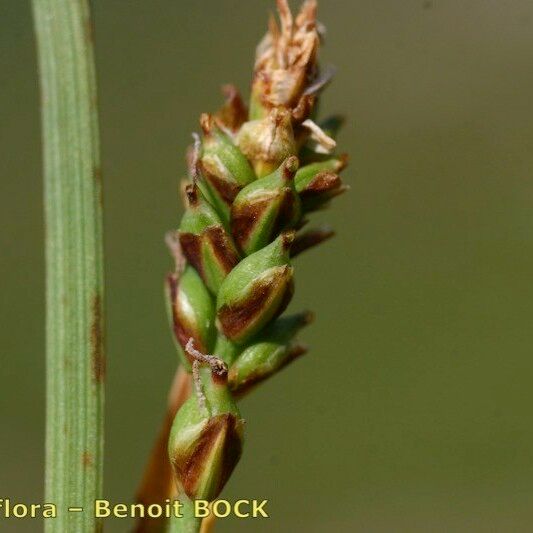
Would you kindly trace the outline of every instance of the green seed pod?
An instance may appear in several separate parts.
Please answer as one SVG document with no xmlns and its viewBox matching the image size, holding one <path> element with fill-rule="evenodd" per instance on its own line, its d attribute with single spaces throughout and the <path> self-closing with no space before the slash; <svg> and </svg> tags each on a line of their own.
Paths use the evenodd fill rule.
<svg viewBox="0 0 533 533">
<path fill-rule="evenodd" d="M 266 246 L 273 238 L 284 230 L 294 227 L 300 217 L 301 211 L 300 200 L 294 185 L 294 178 L 298 165 L 298 160 L 295 156 L 291 156 L 283 162 L 275 172 L 248 185 L 238 194 L 231 209 L 231 227 L 233 236 L 238 246 L 248 255 Z"/>
<path fill-rule="evenodd" d="M 244 423 L 227 385 L 227 367 L 221 360 L 213 356 L 205 355 L 194 349 L 190 341 L 186 346 L 187 353 L 194 359 L 193 372 L 195 390 L 187 402 L 179 409 L 172 426 L 168 448 L 169 456 L 179 491 L 185 493 L 190 499 L 203 499 L 211 501 L 217 498 L 237 464 L 242 452 Z M 199 370 L 199 362 L 210 365 L 212 370 L 205 369 Z"/>
<path fill-rule="evenodd" d="M 215 341 L 216 332 L 215 323 L 215 303 L 195 269 L 189 265 L 181 272 L 169 274 L 166 280 L 166 297 L 171 326 L 181 359 L 186 367 L 190 368 L 190 360 L 183 351 L 189 339 L 193 338 L 196 346 L 203 351 L 208 352 L 212 347 Z"/>
<path fill-rule="evenodd" d="M 209 289 L 213 294 L 217 293 L 223 280 L 226 276 L 239 261 L 239 255 L 230 236 L 226 231 L 218 215 L 211 205 L 207 202 L 196 184 L 190 184 L 185 187 L 187 202 L 187 208 L 180 224 L 179 237 L 180 243 L 183 253 L 191 265 L 195 267 Z"/>
<path fill-rule="evenodd" d="M 307 186 L 313 181 L 317 174 L 324 172 L 338 173 L 344 169 L 347 165 L 347 158 L 344 154 L 343 156 L 331 158 L 327 160 L 306 165 L 298 169 L 295 176 L 295 182 L 296 190 L 300 193 L 304 191 Z"/>
<path fill-rule="evenodd" d="M 300 194 L 302 204 L 304 212 L 309 212 L 317 210 L 323 207 L 333 198 L 347 191 L 349 187 L 342 184 L 342 180 L 338 174 L 325 171 L 318 174 L 314 177 L 312 181 Z"/>
<path fill-rule="evenodd" d="M 206 184 L 206 192 L 213 205 L 226 224 L 229 220 L 230 206 L 242 187 L 254 181 L 256 177 L 248 161 L 241 151 L 235 146 L 230 138 L 217 126 L 213 117 L 204 113 L 199 120 L 204 134 L 203 139 L 203 149 L 199 164 Z"/>
<path fill-rule="evenodd" d="M 251 162 L 258 177 L 263 177 L 273 172 L 287 158 L 296 154 L 297 150 L 292 125 L 291 113 L 283 108 L 273 108 L 265 118 L 247 122 L 243 124 L 236 138 L 237 145 Z"/>
<path fill-rule="evenodd" d="M 301 198 L 303 210 L 306 212 L 313 211 L 320 208 L 332 198 L 346 191 L 348 187 L 342 184 L 341 177 L 336 173 L 341 171 L 347 164 L 345 157 L 341 156 L 340 158 L 333 158 L 328 160 L 307 165 L 298 170 L 295 177 L 295 186 Z"/>
<path fill-rule="evenodd" d="M 231 390 L 237 395 L 242 395 L 259 383 L 265 380 L 286 366 L 296 358 L 306 353 L 306 347 L 294 341 L 294 337 L 299 330 L 313 320 L 313 314 L 308 312 L 295 315 L 279 318 L 266 329 L 263 334 L 241 353 L 231 367 L 228 378 Z"/>
<path fill-rule="evenodd" d="M 217 299 L 217 313 L 218 325 L 223 334 L 233 342 L 244 343 L 255 334 L 272 319 L 280 315 L 288 304 L 293 294 L 293 270 L 289 263 L 289 250 L 294 237 L 294 231 L 284 233 L 268 246 L 242 260 L 226 277 L 220 288 Z"/>
</svg>

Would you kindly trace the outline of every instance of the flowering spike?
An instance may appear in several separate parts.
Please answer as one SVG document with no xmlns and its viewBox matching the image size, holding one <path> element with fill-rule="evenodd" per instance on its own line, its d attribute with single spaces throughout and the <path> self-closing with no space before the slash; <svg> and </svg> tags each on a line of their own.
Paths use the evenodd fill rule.
<svg viewBox="0 0 533 533">
<path fill-rule="evenodd" d="M 299 220 L 301 212 L 300 200 L 294 185 L 294 178 L 298 165 L 298 160 L 294 155 L 285 160 L 275 172 L 248 185 L 238 194 L 232 206 L 231 213 L 231 227 L 233 236 L 238 246 L 248 255 L 264 247 L 277 235 L 284 230 L 294 227 Z"/>
<path fill-rule="evenodd" d="M 289 263 L 289 252 L 294 236 L 294 232 L 285 232 L 271 244 L 242 260 L 230 273 L 223 282 L 218 294 L 217 303 L 217 314 L 219 329 L 231 340 L 238 343 L 243 343 L 255 334 L 271 320 L 279 315 L 287 306 L 292 296 L 293 290 L 293 270 Z"/>
<path fill-rule="evenodd" d="M 191 498 L 216 499 L 241 455 L 243 425 L 234 400 L 305 352 L 306 348 L 295 340 L 296 331 L 311 320 L 309 312 L 280 319 L 292 296 L 294 288 L 291 258 L 331 237 L 334 231 L 324 227 L 302 231 L 309 213 L 324 206 L 332 197 L 346 190 L 338 174 L 346 165 L 346 156 L 336 156 L 336 135 L 342 121 L 339 117 L 322 120 L 317 111 L 320 96 L 333 77 L 334 68 L 320 69 L 317 62 L 318 48 L 325 30 L 316 20 L 317 0 L 305 0 L 298 14 L 292 15 L 287 0 L 277 0 L 279 24 L 272 16 L 267 34 L 257 47 L 249 112 L 234 86 L 224 87 L 226 102 L 217 113 L 201 115 L 202 140 L 197 134 L 188 153 L 188 178 L 183 190 L 186 209 L 178 234 L 177 273 L 169 277 L 169 299 L 175 335 L 184 353 L 195 385 L 192 395 L 176 415 L 169 444 L 169 453 L 179 490 Z M 178 529 L 197 531 L 198 522 L 186 521 Z M 214 350 L 217 356 L 205 355 Z"/>
</svg>

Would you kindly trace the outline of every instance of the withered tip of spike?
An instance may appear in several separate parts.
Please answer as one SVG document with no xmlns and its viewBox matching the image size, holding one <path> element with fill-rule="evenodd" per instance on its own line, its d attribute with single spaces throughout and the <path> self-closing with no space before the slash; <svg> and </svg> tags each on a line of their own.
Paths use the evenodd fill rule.
<svg viewBox="0 0 533 533">
<path fill-rule="evenodd" d="M 300 10 L 295 19 L 295 24 L 298 29 L 302 28 L 309 32 L 317 29 L 317 18 L 318 4 L 316 0 L 307 0 L 302 3 Z M 317 30 L 317 37 L 320 38 L 319 35 Z"/>
<path fill-rule="evenodd" d="M 276 3 L 282 26 L 283 33 L 292 31 L 292 26 L 293 20 L 291 11 L 287 0 L 277 0 Z"/>
<path fill-rule="evenodd" d="M 275 39 L 279 38 L 279 28 L 277 22 L 277 21 L 273 12 L 269 12 L 268 26 L 268 30 L 273 38 Z"/>
<path fill-rule="evenodd" d="M 316 0 L 305 0 L 301 3 L 300 12 L 300 13 L 306 11 L 314 10 L 318 9 L 318 1 Z"/>
</svg>

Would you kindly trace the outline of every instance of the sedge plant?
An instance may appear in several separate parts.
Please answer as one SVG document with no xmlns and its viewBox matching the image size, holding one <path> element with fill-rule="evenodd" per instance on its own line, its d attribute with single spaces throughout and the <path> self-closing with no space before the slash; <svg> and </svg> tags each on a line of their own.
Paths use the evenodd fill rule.
<svg viewBox="0 0 533 533">
<path fill-rule="evenodd" d="M 171 519 L 171 532 L 200 531 L 201 523 L 191 512 L 191 502 L 196 499 L 212 501 L 218 498 L 237 464 L 244 447 L 245 426 L 236 401 L 306 352 L 307 348 L 296 339 L 299 330 L 310 322 L 313 316 L 309 311 L 282 316 L 294 293 L 294 256 L 334 235 L 327 227 L 306 228 L 314 212 L 327 206 L 332 198 L 347 190 L 339 175 L 347 160 L 345 155 L 337 155 L 335 138 L 342 121 L 337 115 L 323 120 L 317 114 L 318 96 L 331 79 L 333 68 L 319 69 L 318 52 L 323 30 L 316 18 L 317 1 L 306 0 L 295 18 L 285 0 L 277 0 L 280 24 L 272 16 L 267 33 L 257 47 L 249 107 L 234 86 L 224 86 L 226 101 L 217 112 L 200 116 L 201 135 L 193 135 L 194 143 L 188 150 L 188 174 L 181 187 L 185 211 L 178 228 L 166 237 L 177 266 L 166 281 L 169 316 L 182 367 L 181 383 L 192 390 L 186 402 L 170 402 L 176 417 L 168 417 L 168 431 L 160 434 L 158 452 L 168 436 L 168 470 L 156 468 L 153 457 L 137 499 L 149 503 L 175 493 L 185 505 L 184 517 Z M 166 471 L 174 483 L 161 481 Z M 186 371 L 192 378 L 182 378 Z M 139 531 L 151 529 L 141 525 Z"/>
</svg>

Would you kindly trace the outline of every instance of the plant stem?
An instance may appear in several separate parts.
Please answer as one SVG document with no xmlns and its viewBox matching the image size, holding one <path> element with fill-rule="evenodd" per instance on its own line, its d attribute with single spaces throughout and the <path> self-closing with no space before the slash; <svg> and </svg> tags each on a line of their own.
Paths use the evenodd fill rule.
<svg viewBox="0 0 533 533">
<path fill-rule="evenodd" d="M 167 533 L 198 533 L 201 527 L 202 519 L 194 516 L 194 506 L 192 501 L 184 494 L 179 494 L 179 500 L 183 505 L 181 518 L 173 517 L 169 520 L 167 531 Z"/>
<path fill-rule="evenodd" d="M 57 504 L 58 516 L 45 522 L 47 532 L 79 531 L 88 532 L 101 530 L 101 525 L 93 515 L 94 500 L 102 497 L 103 459 L 103 415 L 105 360 L 103 348 L 103 311 L 102 187 L 99 160 L 99 147 L 91 18 L 87 0 L 33 0 L 33 7 L 39 58 L 42 108 L 44 173 L 44 198 L 46 233 L 46 355 L 47 359 L 46 462 L 45 501 Z M 83 508 L 84 512 L 68 512 L 70 506 Z"/>
</svg>

